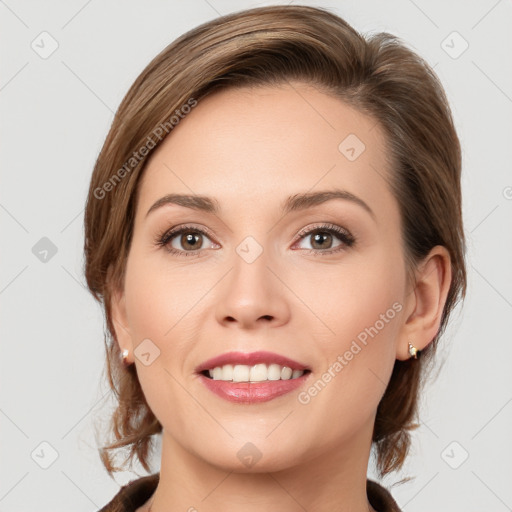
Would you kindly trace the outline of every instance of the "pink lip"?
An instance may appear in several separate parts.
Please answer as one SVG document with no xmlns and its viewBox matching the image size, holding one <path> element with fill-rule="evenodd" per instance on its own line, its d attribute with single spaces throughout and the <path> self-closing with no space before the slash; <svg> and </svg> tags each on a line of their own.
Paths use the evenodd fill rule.
<svg viewBox="0 0 512 512">
<path fill-rule="evenodd" d="M 293 370 L 311 370 L 308 366 L 281 355 L 266 351 L 259 351 L 257 352 L 248 353 L 240 352 L 229 352 L 205 361 L 196 368 L 196 373 L 201 373 L 202 371 L 229 364 L 237 365 L 236 364 L 252 366 L 258 364 L 277 364 L 289 367 Z"/>
<path fill-rule="evenodd" d="M 268 401 L 290 392 L 302 386 L 311 373 L 306 373 L 297 379 L 256 382 L 234 382 L 218 380 L 214 380 L 200 374 L 199 377 L 203 384 L 211 391 L 222 398 L 229 401 L 242 404 L 259 403 Z"/>
</svg>

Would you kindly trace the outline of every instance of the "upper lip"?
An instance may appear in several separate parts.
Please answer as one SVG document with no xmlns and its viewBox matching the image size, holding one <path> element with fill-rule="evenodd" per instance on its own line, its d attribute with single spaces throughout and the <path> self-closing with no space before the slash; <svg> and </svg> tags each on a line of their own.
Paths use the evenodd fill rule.
<svg viewBox="0 0 512 512">
<path fill-rule="evenodd" d="M 207 360 L 200 364 L 195 371 L 198 373 L 228 364 L 233 364 L 248 365 L 250 366 L 262 363 L 265 364 L 277 364 L 289 367 L 293 370 L 309 370 L 308 366 L 282 355 L 266 351 L 260 351 L 248 353 L 231 351 L 220 355 Z"/>
</svg>

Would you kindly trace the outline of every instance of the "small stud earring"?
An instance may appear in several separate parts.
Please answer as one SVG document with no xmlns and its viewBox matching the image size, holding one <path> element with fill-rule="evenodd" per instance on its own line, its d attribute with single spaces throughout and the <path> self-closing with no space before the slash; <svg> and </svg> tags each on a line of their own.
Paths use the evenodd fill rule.
<svg viewBox="0 0 512 512">
<path fill-rule="evenodd" d="M 413 345 L 409 342 L 408 341 L 409 349 L 409 353 L 414 359 L 418 359 L 418 355 L 420 354 L 420 351 Z"/>
<path fill-rule="evenodd" d="M 128 349 L 124 349 L 122 353 L 122 360 L 124 365 L 127 366 L 128 366 L 128 364 L 127 359 L 129 354 L 129 350 Z"/>
</svg>

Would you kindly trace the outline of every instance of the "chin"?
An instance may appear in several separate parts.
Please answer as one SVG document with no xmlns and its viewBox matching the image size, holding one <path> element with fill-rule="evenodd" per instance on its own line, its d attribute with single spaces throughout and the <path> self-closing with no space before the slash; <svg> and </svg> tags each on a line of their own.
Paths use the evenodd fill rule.
<svg viewBox="0 0 512 512">
<path fill-rule="evenodd" d="M 204 447 L 196 453 L 197 455 L 209 464 L 228 472 L 256 474 L 281 471 L 289 468 L 299 463 L 300 459 L 296 448 L 298 443 L 293 443 L 295 447 L 284 447 L 278 448 L 279 444 L 262 438 L 251 438 L 246 435 L 243 440 L 235 438 L 224 444 L 219 443 L 215 445 L 215 450 L 204 453 Z"/>
</svg>

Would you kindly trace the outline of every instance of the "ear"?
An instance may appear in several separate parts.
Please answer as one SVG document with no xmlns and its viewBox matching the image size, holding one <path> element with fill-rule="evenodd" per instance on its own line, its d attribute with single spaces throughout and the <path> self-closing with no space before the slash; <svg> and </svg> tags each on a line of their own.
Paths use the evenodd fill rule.
<svg viewBox="0 0 512 512">
<path fill-rule="evenodd" d="M 121 353 L 121 355 L 126 348 L 130 351 L 126 360 L 129 365 L 134 362 L 133 350 L 134 350 L 131 334 L 128 325 L 126 309 L 126 304 L 124 290 L 119 289 L 119 287 L 113 286 L 111 294 L 111 317 L 117 341 Z"/>
<path fill-rule="evenodd" d="M 420 351 L 433 341 L 439 330 L 442 315 L 451 283 L 451 260 L 448 250 L 442 246 L 435 246 L 425 258 L 416 271 L 416 284 L 405 300 L 406 320 L 400 332 L 396 354 L 397 360 L 405 360 L 411 357 L 408 351 L 408 343 L 410 342 Z"/>
</svg>

